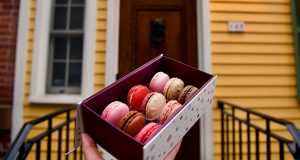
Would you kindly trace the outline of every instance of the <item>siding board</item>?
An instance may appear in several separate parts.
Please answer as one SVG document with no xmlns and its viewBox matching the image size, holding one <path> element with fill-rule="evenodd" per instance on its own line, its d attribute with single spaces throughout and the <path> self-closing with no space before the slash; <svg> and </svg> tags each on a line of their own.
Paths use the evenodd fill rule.
<svg viewBox="0 0 300 160">
<path fill-rule="evenodd" d="M 261 65 L 265 64 L 268 65 L 295 65 L 295 57 L 292 55 L 262 55 L 256 54 L 258 55 L 254 55 L 248 54 L 250 55 L 229 54 L 214 54 L 213 57 L 212 63 L 215 64 L 247 64 L 247 65 L 251 64 L 256 65 L 256 64 Z M 224 62 L 224 59 L 226 59 L 226 62 Z"/>
<path fill-rule="evenodd" d="M 290 23 L 292 22 L 292 18 L 290 14 L 288 13 L 284 14 L 280 14 L 262 13 L 242 13 L 238 14 L 234 13 L 214 12 L 212 12 L 210 16 L 211 16 L 211 21 L 214 22 L 220 22 L 236 20 L 242 20 L 248 24 L 248 22 L 257 23 L 274 23 L 278 24 L 285 23 Z"/>
<path fill-rule="evenodd" d="M 294 49 L 292 44 L 267 44 L 263 43 L 255 44 L 232 43 L 224 42 L 226 43 L 221 43 L 215 42 L 217 43 L 212 43 L 212 48 L 213 56 L 216 54 L 221 54 L 219 53 L 226 54 L 228 53 L 233 54 L 261 54 L 259 55 L 264 54 L 289 54 L 293 56 L 294 54 Z"/>
<path fill-rule="evenodd" d="M 298 102 L 292 97 L 279 97 L 275 98 L 271 97 L 231 97 L 228 98 L 224 97 L 218 97 L 223 99 L 222 100 L 242 106 L 253 109 L 266 108 L 270 109 L 279 108 L 297 108 L 298 106 Z M 217 111 L 217 106 L 216 101 L 215 99 L 213 102 L 213 106 Z"/>
<path fill-rule="evenodd" d="M 265 4 L 261 3 L 247 3 L 243 4 L 226 2 L 221 2 L 215 3 L 217 2 L 211 2 L 210 5 L 211 12 L 227 12 L 246 13 L 272 13 L 276 14 L 289 13 L 291 12 L 291 8 L 290 8 L 289 4 L 275 4 L 269 3 Z"/>
<path fill-rule="evenodd" d="M 223 75 L 225 76 L 219 76 L 218 82 L 218 86 L 228 87 L 233 86 L 290 86 L 295 87 L 296 85 L 296 81 L 294 77 L 295 76 L 229 76 Z"/>
<path fill-rule="evenodd" d="M 278 109 L 256 109 L 256 111 L 272 116 L 273 116 L 280 119 L 289 119 L 293 120 L 295 119 L 299 119 L 299 109 L 297 108 L 282 108 Z M 218 110 L 214 110 L 213 116 L 213 120 L 219 123 L 221 118 L 220 115 L 220 111 Z M 254 118 L 252 119 L 256 119 L 258 118 Z"/>
<path fill-rule="evenodd" d="M 276 75 L 289 76 L 293 75 L 294 76 L 296 72 L 295 70 L 295 66 L 289 65 L 282 66 L 278 65 L 218 65 L 214 64 L 212 68 L 213 73 L 217 75 L 261 75 L 263 76 L 268 75 L 272 76 Z"/>
<path fill-rule="evenodd" d="M 297 95 L 297 93 L 295 87 L 282 87 L 278 86 L 274 87 L 262 86 L 263 87 L 251 86 L 252 87 L 235 86 L 225 87 L 221 86 L 217 86 L 217 88 L 215 92 L 215 96 L 220 97 L 293 97 Z M 230 94 L 230 95 L 228 94 L 229 92 Z"/>
<path fill-rule="evenodd" d="M 211 2 L 228 2 L 243 3 L 256 3 L 254 4 L 261 3 L 269 3 L 267 4 L 274 3 L 283 4 L 287 4 L 291 1 L 287 0 L 211 0 Z"/>
<path fill-rule="evenodd" d="M 245 34 L 227 33 L 213 33 L 212 32 L 211 37 L 212 42 L 218 42 L 237 43 L 253 43 L 257 44 L 257 43 L 276 44 L 292 44 L 293 42 L 293 36 L 292 38 L 291 34 L 259 34 L 255 33 L 251 34 L 249 33 Z"/>
<path fill-rule="evenodd" d="M 104 31 L 106 30 L 106 25 L 107 25 L 105 20 L 98 20 L 97 25 L 97 31 L 101 31 L 99 30 Z"/>
</svg>

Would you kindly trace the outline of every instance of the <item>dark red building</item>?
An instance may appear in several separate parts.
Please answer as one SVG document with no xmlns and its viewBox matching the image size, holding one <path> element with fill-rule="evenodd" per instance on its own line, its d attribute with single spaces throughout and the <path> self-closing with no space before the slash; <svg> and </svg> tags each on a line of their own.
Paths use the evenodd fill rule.
<svg viewBox="0 0 300 160">
<path fill-rule="evenodd" d="M 8 148 L 10 142 L 11 120 L 11 114 L 13 98 L 14 71 L 15 59 L 16 46 L 17 32 L 18 16 L 19 6 L 19 0 L 1 0 L 0 3 L 0 158 L 4 156 L 5 153 Z"/>
</svg>

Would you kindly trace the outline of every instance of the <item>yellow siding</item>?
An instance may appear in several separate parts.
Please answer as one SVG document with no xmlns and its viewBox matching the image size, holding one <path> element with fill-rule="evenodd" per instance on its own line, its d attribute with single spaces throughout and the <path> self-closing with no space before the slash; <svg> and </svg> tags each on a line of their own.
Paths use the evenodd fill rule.
<svg viewBox="0 0 300 160">
<path fill-rule="evenodd" d="M 220 112 L 216 107 L 216 101 L 220 99 L 265 113 L 280 118 L 292 121 L 299 127 L 300 125 L 300 110 L 296 98 L 295 55 L 293 45 L 290 2 L 289 0 L 211 0 L 210 8 L 211 22 L 212 66 L 213 73 L 218 75 L 217 85 L 215 95 L 213 119 L 214 123 L 214 159 L 220 159 L 221 154 L 220 145 L 220 125 Z M 227 26 L 228 21 L 245 21 L 245 33 L 228 33 Z M 277 126 L 272 126 L 276 133 L 289 137 L 289 135 L 284 128 Z M 276 143 L 272 143 L 272 159 L 278 157 L 278 147 Z M 266 123 L 254 117 L 254 122 L 260 126 L 262 126 Z M 264 145 L 261 145 L 262 156 L 266 153 Z M 254 145 L 251 145 L 253 155 L 255 150 Z M 246 151 L 246 144 L 243 144 L 243 150 Z M 243 133 L 243 139 L 246 140 L 246 135 Z M 292 158 L 286 153 L 287 159 Z M 262 143 L 266 137 L 261 137 Z M 253 144 L 256 138 L 252 137 Z M 243 155 L 245 159 L 248 155 Z"/>
</svg>

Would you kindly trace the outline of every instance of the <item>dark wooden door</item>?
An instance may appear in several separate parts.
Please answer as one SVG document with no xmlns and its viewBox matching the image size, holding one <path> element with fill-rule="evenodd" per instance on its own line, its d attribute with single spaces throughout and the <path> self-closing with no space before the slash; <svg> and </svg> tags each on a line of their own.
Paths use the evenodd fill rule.
<svg viewBox="0 0 300 160">
<path fill-rule="evenodd" d="M 123 76 L 155 57 L 162 54 L 193 66 L 197 67 L 197 31 L 196 8 L 196 0 L 121 0 L 120 6 L 119 55 L 119 59 L 118 78 Z M 183 143 L 176 159 L 199 159 L 199 121 L 194 126 L 184 138 Z"/>
</svg>

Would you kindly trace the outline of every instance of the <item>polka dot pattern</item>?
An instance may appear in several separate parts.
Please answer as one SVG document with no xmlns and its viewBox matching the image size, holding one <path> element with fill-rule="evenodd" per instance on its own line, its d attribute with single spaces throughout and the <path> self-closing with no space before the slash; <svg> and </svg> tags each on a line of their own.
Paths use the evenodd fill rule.
<svg viewBox="0 0 300 160">
<path fill-rule="evenodd" d="M 213 98 L 216 77 L 215 77 L 185 106 L 169 123 L 144 146 L 144 159 L 148 160 L 151 159 L 163 159 L 181 139 L 205 112 L 207 108 L 211 107 L 211 103 Z"/>
</svg>

